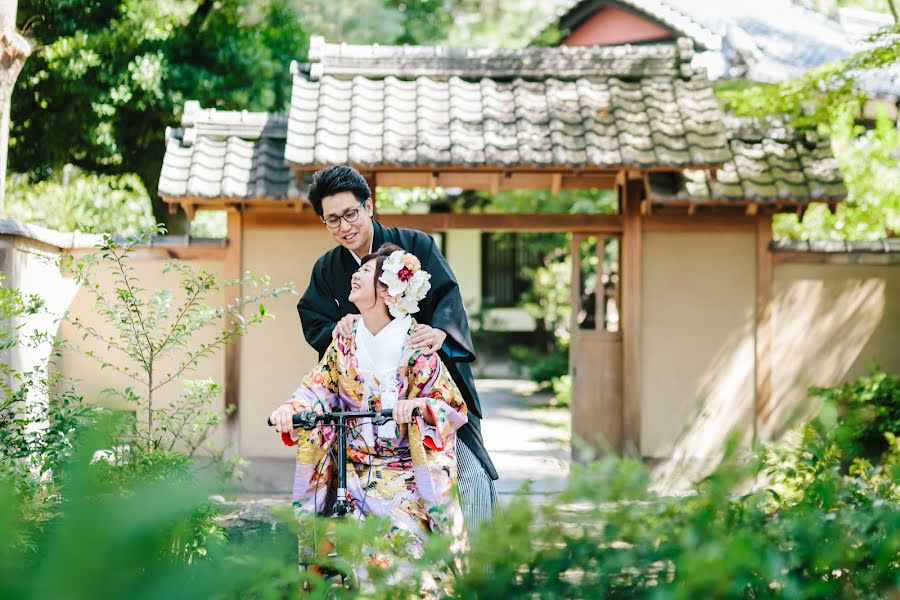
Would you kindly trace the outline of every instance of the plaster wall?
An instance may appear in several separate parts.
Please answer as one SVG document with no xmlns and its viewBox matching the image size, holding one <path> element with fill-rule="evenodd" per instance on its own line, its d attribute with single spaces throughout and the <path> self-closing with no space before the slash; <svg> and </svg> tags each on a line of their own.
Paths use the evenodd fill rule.
<svg viewBox="0 0 900 600">
<path fill-rule="evenodd" d="M 819 403 L 808 398 L 807 391 L 810 386 L 832 386 L 866 374 L 873 360 L 889 372 L 900 373 L 900 264 L 812 264 L 796 263 L 777 265 L 774 278 L 772 410 L 764 421 L 765 429 L 759 433 L 766 437 L 776 437 L 790 424 L 814 411 Z"/>
<path fill-rule="evenodd" d="M 243 456 L 253 458 L 292 458 L 295 450 L 283 445 L 279 438 L 266 426 L 265 421 L 274 408 L 289 398 L 304 377 L 318 362 L 318 355 L 305 341 L 296 307 L 299 296 L 285 295 L 275 300 L 266 302 L 266 308 L 275 318 L 249 333 L 243 338 L 241 347 L 240 410 L 240 448 Z M 334 246 L 334 241 L 323 227 L 297 229 L 285 228 L 263 229 L 245 228 L 243 232 L 243 265 L 245 270 L 270 276 L 275 286 L 293 280 L 300 295 L 306 290 L 314 262 L 326 251 Z"/>
<path fill-rule="evenodd" d="M 69 322 L 62 322 L 59 327 L 58 336 L 72 345 L 62 353 L 59 363 L 62 372 L 77 381 L 77 390 L 86 400 L 119 410 L 134 411 L 136 407 L 104 391 L 108 389 L 123 389 L 130 386 L 141 392 L 141 386 L 124 375 L 109 368 L 102 368 L 97 360 L 87 356 L 84 352 L 93 351 L 110 363 L 140 371 L 140 365 L 132 362 L 121 353 L 100 340 L 90 338 L 83 340 L 80 332 Z M 172 292 L 172 306 L 177 308 L 186 295 L 180 284 L 180 276 L 175 272 L 163 273 L 166 261 L 158 258 L 135 259 L 130 264 L 143 291 L 138 293 L 146 298 L 165 288 Z M 224 352 L 220 352 L 200 360 L 196 370 L 187 372 L 176 380 L 162 387 L 154 393 L 154 405 L 165 406 L 179 399 L 182 389 L 179 380 L 184 379 L 211 379 L 220 385 L 224 385 Z M 86 326 L 95 328 L 104 338 L 116 340 L 116 330 L 105 322 L 94 308 L 97 298 L 86 286 L 75 289 L 72 280 L 64 279 L 63 285 L 75 291 L 68 309 L 69 320 L 78 319 Z M 103 291 L 103 297 L 111 301 L 116 285 L 116 272 L 97 268 L 96 280 Z M 157 381 L 175 369 L 185 356 L 181 353 L 160 358 L 155 370 Z M 195 270 L 206 270 L 223 279 L 224 262 L 216 260 L 193 260 L 185 262 Z M 224 324 L 219 321 L 199 331 L 192 341 L 192 347 L 212 341 Z M 169 319 L 151 330 L 151 335 L 161 336 L 172 322 L 175 310 L 168 310 Z M 206 303 L 213 308 L 224 308 L 224 293 L 207 296 Z M 218 446 L 225 442 L 221 426 L 210 438 L 210 444 Z M 215 402 L 213 409 L 224 416 L 224 393 Z"/>
<path fill-rule="evenodd" d="M 674 461 L 679 467 L 706 462 L 718 456 L 729 433 L 736 430 L 745 443 L 752 439 L 754 419 L 754 382 L 755 232 L 644 232 L 641 343 L 641 450 L 645 457 Z"/>
</svg>

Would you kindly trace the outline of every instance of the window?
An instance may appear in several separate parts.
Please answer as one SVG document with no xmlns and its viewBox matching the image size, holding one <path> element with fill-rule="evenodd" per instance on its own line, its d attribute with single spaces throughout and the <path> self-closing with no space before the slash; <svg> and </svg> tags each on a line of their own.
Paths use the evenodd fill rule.
<svg viewBox="0 0 900 600">
<path fill-rule="evenodd" d="M 544 257 L 539 245 L 532 244 L 535 234 L 497 233 L 483 233 L 482 238 L 482 294 L 485 307 L 511 307 L 519 304 L 522 294 L 531 288 L 532 282 L 529 271 L 542 265 Z"/>
</svg>

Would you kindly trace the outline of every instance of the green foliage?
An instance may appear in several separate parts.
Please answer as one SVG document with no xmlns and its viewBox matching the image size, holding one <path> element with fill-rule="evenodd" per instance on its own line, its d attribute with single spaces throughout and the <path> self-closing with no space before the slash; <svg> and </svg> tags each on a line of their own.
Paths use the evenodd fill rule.
<svg viewBox="0 0 900 600">
<path fill-rule="evenodd" d="M 299 16 L 306 30 L 312 34 L 323 35 L 328 42 L 335 43 L 343 42 L 355 44 L 429 44 L 443 41 L 453 23 L 453 16 L 459 2 L 452 0 L 358 0 L 352 3 L 334 2 L 326 0 L 294 0 L 289 3 L 293 12 Z"/>
<path fill-rule="evenodd" d="M 118 233 L 124 235 L 132 235 L 152 225 L 153 221 L 148 194 L 141 180 L 133 174 L 117 175 L 106 175 L 82 172 L 71 168 L 65 168 L 63 177 L 37 181 L 25 174 L 13 174 L 8 178 L 6 196 L 6 216 L 61 231 L 79 231 L 93 233 Z"/>
<path fill-rule="evenodd" d="M 868 240 L 897 235 L 900 224 L 900 196 L 897 192 L 898 152 L 900 140 L 896 129 L 883 114 L 878 117 L 875 128 L 869 131 L 854 125 L 854 117 L 859 115 L 867 96 L 866 84 L 900 62 L 900 24 L 882 29 L 872 36 L 866 48 L 846 59 L 822 65 L 793 80 L 774 84 L 752 84 L 745 82 L 728 86 L 718 86 L 717 95 L 727 109 L 743 115 L 787 114 L 798 127 L 812 127 L 832 136 L 833 148 L 848 189 L 848 201 L 839 205 L 836 214 L 830 214 L 824 205 L 812 205 L 800 223 L 795 215 L 778 215 L 774 222 L 774 236 L 783 238 Z"/>
<path fill-rule="evenodd" d="M 900 234 L 900 160 L 897 155 L 900 144 L 900 132 L 882 113 L 877 119 L 875 127 L 869 130 L 854 124 L 851 112 L 836 114 L 830 127 L 832 134 L 832 146 L 848 191 L 848 199 L 837 206 L 833 215 L 824 204 L 812 204 L 800 222 L 795 214 L 777 214 L 772 225 L 775 238 L 873 240 Z"/>
<path fill-rule="evenodd" d="M 10 489 L 24 502 L 14 542 L 27 548 L 32 547 L 36 536 L 54 516 L 60 500 L 57 490 L 59 471 L 71 453 L 71 437 L 78 428 L 93 421 L 97 414 L 96 410 L 84 404 L 58 372 L 52 370 L 52 365 L 35 365 L 28 371 L 15 370 L 5 359 L 0 362 L 0 481 L 9 482 Z M 41 331 L 32 332 L 31 319 L 44 314 L 44 299 L 33 295 L 24 295 L 17 290 L 0 285 L 0 351 L 4 352 L 23 347 L 32 348 L 51 346 L 51 356 L 56 357 L 57 346 Z"/>
<path fill-rule="evenodd" d="M 227 237 L 227 212 L 220 210 L 204 210 L 197 212 L 190 226 L 190 235 L 196 238 L 215 238 L 222 239 Z"/>
<path fill-rule="evenodd" d="M 869 374 L 840 386 L 829 388 L 813 388 L 810 393 L 825 400 L 828 411 L 834 410 L 837 427 L 831 435 L 838 440 L 843 451 L 845 460 L 851 461 L 857 458 L 875 460 L 888 449 L 887 434 L 897 435 L 900 431 L 900 376 L 883 372 L 873 368 Z"/>
<path fill-rule="evenodd" d="M 798 125 L 803 126 L 829 124 L 837 111 L 843 111 L 849 106 L 860 106 L 866 95 L 864 88 L 866 77 L 877 75 L 877 70 L 891 67 L 900 62 L 900 24 L 882 29 L 869 37 L 866 48 L 845 59 L 824 64 L 794 79 L 776 84 L 754 85 L 741 90 L 722 93 L 720 97 L 730 109 L 742 114 L 786 114 L 794 116 Z"/>
<path fill-rule="evenodd" d="M 567 374 L 569 369 L 569 360 L 568 347 L 556 345 L 548 352 L 530 346 L 514 345 L 509 347 L 509 358 L 516 363 L 527 367 L 529 378 L 543 388 L 551 387 L 556 379 Z"/>
<path fill-rule="evenodd" d="M 539 32 L 537 28 L 546 23 L 554 9 L 554 3 L 536 0 L 460 0 L 455 20 L 455 25 L 448 35 L 448 43 L 452 46 L 517 48 L 530 45 Z M 551 38 L 549 33 L 545 39 L 548 42 Z"/>
<path fill-rule="evenodd" d="M 271 288 L 268 277 L 255 277 L 248 273 L 240 279 L 222 280 L 212 273 L 175 260 L 169 261 L 164 270 L 180 276 L 180 301 L 170 289 L 144 290 L 129 255 L 153 234 L 165 233 L 161 225 L 128 238 L 120 245 L 109 235 L 105 235 L 96 252 L 77 259 L 70 255 L 64 257 L 62 270 L 93 295 L 97 312 L 114 334 L 100 330 L 76 317 L 70 321 L 84 340 L 90 339 L 97 347 L 83 350 L 86 355 L 96 360 L 102 369 L 114 371 L 131 381 L 125 389 L 110 389 L 107 393 L 136 408 L 138 417 L 131 423 L 132 451 L 141 453 L 182 451 L 189 458 L 202 448 L 212 453 L 213 459 L 227 467 L 223 450 L 205 447 L 205 441 L 223 417 L 215 406 L 222 388 L 211 380 L 184 380 L 180 398 L 166 405 L 154 401 L 158 391 L 169 384 L 177 384 L 185 374 L 195 370 L 198 364 L 270 317 L 262 301 L 294 292 L 293 285 Z M 209 298 L 224 294 L 225 289 L 236 286 L 251 291 L 224 308 L 207 304 Z M 110 275 L 115 289 L 109 289 L 100 283 L 100 270 Z M 135 459 L 126 453 L 115 461 L 129 463 Z"/>
<path fill-rule="evenodd" d="M 555 378 L 552 382 L 552 390 L 554 395 L 553 404 L 555 406 L 566 407 L 571 405 L 571 398 L 572 380 L 571 376 L 567 373 Z"/>
<path fill-rule="evenodd" d="M 10 169 L 43 179 L 69 163 L 94 172 L 112 174 L 137 173 L 154 201 L 157 221 L 169 217 L 155 193 L 165 147 L 164 129 L 178 120 L 185 100 L 196 99 L 205 107 L 256 110 L 285 110 L 289 97 L 288 63 L 305 52 L 306 36 L 283 0 L 252 3 L 246 0 L 164 0 L 104 0 L 94 3 L 37 0 L 19 4 L 19 23 L 29 23 L 28 34 L 39 48 L 26 62 L 12 98 L 10 145 Z"/>
<path fill-rule="evenodd" d="M 857 457 L 844 471 L 842 438 L 828 412 L 801 429 L 797 442 L 767 449 L 759 458 L 742 456 L 731 442 L 723 462 L 688 495 L 662 496 L 652 491 L 650 470 L 638 459 L 610 457 L 583 465 L 574 464 L 568 489 L 537 504 L 525 496 L 516 497 L 479 530 L 456 578 L 439 580 L 448 597 L 479 598 L 763 599 L 890 598 L 900 581 L 900 440 L 888 432 L 886 452 L 871 461 Z M 411 559 L 385 520 L 296 518 L 287 505 L 277 512 L 284 523 L 264 537 L 227 540 L 217 535 L 206 539 L 200 552 L 187 552 L 198 517 L 204 515 L 213 486 L 201 479 L 186 485 L 179 473 L 147 476 L 127 494 L 107 494 L 103 461 L 92 460 L 109 436 L 102 431 L 82 436 L 64 468 L 63 488 L 68 498 L 34 549 L 18 546 L 24 506 L 21 499 L 0 483 L 0 597 L 9 598 L 62 595 L 68 598 L 120 597 L 296 598 L 303 583 L 313 588 L 302 597 L 393 598 L 416 596 L 426 573 L 445 575 L 457 562 L 447 539 L 432 537 L 423 556 Z M 308 572 L 297 573 L 296 536 L 305 548 L 326 537 L 336 546 L 338 559 L 326 557 L 323 562 L 344 569 L 369 563 L 375 553 L 384 566 L 368 568 L 371 580 L 360 589 L 345 589 Z M 876 374 L 851 385 L 853 396 L 869 397 L 888 380 Z M 865 404 L 857 399 L 847 403 L 852 411 Z M 761 482 L 748 491 L 748 482 Z"/>
<path fill-rule="evenodd" d="M 58 516 L 30 549 L 14 542 L 21 536 L 22 518 L 29 505 L 10 489 L 8 480 L 0 480 L 0 596 L 10 599 L 44 597 L 89 598 L 206 598 L 287 597 L 291 583 L 297 580 L 296 567 L 270 543 L 228 547 L 220 536 L 205 539 L 203 551 L 193 551 L 199 523 L 209 520 L 209 496 L 216 488 L 212 481 L 189 479 L 166 468 L 165 473 L 136 484 L 126 493 L 109 494 L 104 471 L 93 458 L 116 428 L 107 427 L 83 432 L 65 469 L 66 475 L 62 488 L 66 496 Z"/>
</svg>

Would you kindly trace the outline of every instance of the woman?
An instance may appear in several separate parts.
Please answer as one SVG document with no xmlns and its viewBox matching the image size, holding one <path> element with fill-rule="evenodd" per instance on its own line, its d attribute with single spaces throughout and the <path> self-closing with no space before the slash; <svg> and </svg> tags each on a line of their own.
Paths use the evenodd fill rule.
<svg viewBox="0 0 900 600">
<path fill-rule="evenodd" d="M 336 470 L 330 449 L 335 435 L 331 427 L 318 427 L 308 432 L 291 428 L 291 414 L 308 409 L 323 412 L 393 408 L 393 422 L 374 427 L 369 420 L 361 420 L 347 430 L 348 492 L 358 513 L 390 518 L 395 530 L 411 533 L 415 552 L 432 531 L 461 535 L 461 511 L 453 488 L 456 481 L 455 431 L 467 422 L 465 402 L 437 355 L 425 356 L 421 350 L 406 348 L 405 341 L 416 324 L 411 315 L 430 288 L 428 273 L 424 272 L 415 256 L 390 243 L 364 258 L 352 278 L 350 298 L 362 314 L 349 338 L 334 339 L 317 367 L 310 372 L 290 399 L 272 413 L 271 419 L 287 445 L 298 444 L 293 499 L 296 510 L 321 513 Z M 417 407 L 420 416 L 411 416 Z"/>
</svg>

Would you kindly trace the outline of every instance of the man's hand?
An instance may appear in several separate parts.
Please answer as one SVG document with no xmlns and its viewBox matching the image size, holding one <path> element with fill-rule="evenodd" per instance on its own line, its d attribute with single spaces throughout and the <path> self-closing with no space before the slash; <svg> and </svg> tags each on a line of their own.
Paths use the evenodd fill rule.
<svg viewBox="0 0 900 600">
<path fill-rule="evenodd" d="M 337 339 L 339 337 L 349 338 L 351 335 L 356 322 L 360 317 L 360 315 L 352 314 L 344 316 L 337 324 L 334 329 L 332 335 L 333 339 Z"/>
<path fill-rule="evenodd" d="M 406 345 L 411 348 L 422 349 L 425 355 L 431 355 L 438 351 L 442 346 L 447 336 L 446 332 L 424 324 L 417 324 L 409 338 Z"/>
<path fill-rule="evenodd" d="M 278 433 L 289 432 L 293 429 L 292 418 L 294 411 L 290 404 L 284 404 L 280 406 L 271 414 L 270 419 Z"/>
</svg>

